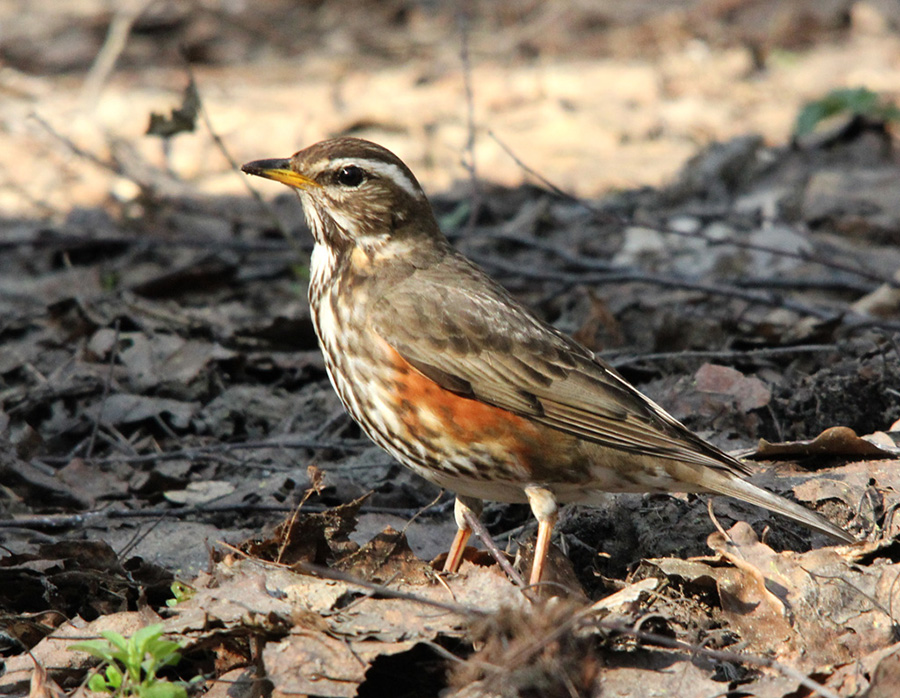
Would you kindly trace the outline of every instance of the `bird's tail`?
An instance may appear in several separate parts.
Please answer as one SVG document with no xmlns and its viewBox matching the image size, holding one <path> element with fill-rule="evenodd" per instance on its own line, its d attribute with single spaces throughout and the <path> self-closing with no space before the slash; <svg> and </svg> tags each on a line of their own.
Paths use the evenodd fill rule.
<svg viewBox="0 0 900 698">
<path fill-rule="evenodd" d="M 706 490 L 732 497 L 780 514 L 844 543 L 850 543 L 856 541 L 850 534 L 833 524 L 822 516 L 796 503 L 757 486 L 738 476 L 709 468 L 704 468 L 699 482 Z"/>
</svg>

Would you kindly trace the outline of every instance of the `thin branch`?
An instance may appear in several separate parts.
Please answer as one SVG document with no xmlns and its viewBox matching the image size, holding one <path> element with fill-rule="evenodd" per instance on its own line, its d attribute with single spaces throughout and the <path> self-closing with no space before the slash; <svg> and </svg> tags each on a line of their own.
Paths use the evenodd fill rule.
<svg viewBox="0 0 900 698">
<path fill-rule="evenodd" d="M 150 0 L 119 0 L 108 29 L 104 43 L 97 55 L 88 73 L 82 88 L 82 103 L 91 110 L 95 105 L 102 89 L 113 70 L 118 59 L 125 47 L 133 25 L 150 3 Z"/>
<path fill-rule="evenodd" d="M 282 568 L 287 568 L 320 578 L 338 581 L 357 586 L 374 592 L 373 598 L 381 597 L 405 600 L 436 608 L 466 617 L 482 617 L 490 614 L 483 610 L 459 604 L 438 601 L 408 592 L 399 591 L 377 583 L 370 582 L 343 571 L 306 562 L 296 562 L 290 565 L 286 565 L 254 559 L 256 563 Z M 227 548 L 238 555 L 250 559 L 244 552 L 232 546 L 225 544 Z"/>
<path fill-rule="evenodd" d="M 517 587 L 525 589 L 526 585 L 524 580 L 512 566 L 501 550 L 497 547 L 492 538 L 478 517 L 471 512 L 466 507 L 463 511 L 463 517 L 472 530 L 478 537 L 501 568 L 514 583 Z"/>
<path fill-rule="evenodd" d="M 85 459 L 85 461 L 94 464 L 123 463 L 135 464 L 182 459 L 193 459 L 205 456 L 234 451 L 277 448 L 286 449 L 307 449 L 316 450 L 331 449 L 345 451 L 354 451 L 364 449 L 372 444 L 367 440 L 324 441 L 290 438 L 280 438 L 270 440 L 245 442 L 229 444 L 214 444 L 206 446 L 134 456 L 130 455 L 115 455 L 102 458 Z M 43 457 L 36 460 L 52 465 L 63 465 L 69 461 L 62 457 Z"/>
<path fill-rule="evenodd" d="M 162 248 L 167 249 L 177 248 L 200 249 L 223 249 L 250 253 L 283 252 L 289 249 L 287 243 L 276 240 L 250 240 L 213 238 L 187 234 L 170 239 L 164 238 L 138 237 L 131 235 L 100 235 L 87 238 L 83 235 L 66 233 L 56 230 L 43 230 L 33 238 L 19 238 L 12 240 L 0 240 L 0 251 L 25 247 L 32 247 L 36 249 L 45 249 L 57 247 L 78 247 L 89 246 L 92 250 L 102 245 L 119 246 L 139 246 L 150 249 Z"/>
<path fill-rule="evenodd" d="M 464 616 L 473 617 L 482 617 L 488 615 L 488 612 L 472 607 L 454 603 L 442 602 L 431 599 L 407 592 L 398 591 L 377 583 L 370 582 L 341 571 L 309 563 L 300 562 L 291 566 L 308 574 L 331 580 L 340 581 L 374 591 L 376 597 L 392 598 L 406 600 Z"/>
<path fill-rule="evenodd" d="M 465 149 L 468 159 L 463 161 L 463 165 L 467 171 L 471 180 L 472 195 L 468 220 L 464 230 L 464 235 L 469 235 L 474 229 L 482 204 L 482 193 L 477 174 L 477 165 L 475 152 L 476 130 L 474 111 L 474 91 L 472 81 L 472 70 L 469 41 L 470 35 L 470 25 L 468 13 L 464 10 L 459 15 L 458 21 L 460 30 L 460 55 L 463 71 L 466 106 L 467 139 Z"/>
<path fill-rule="evenodd" d="M 479 230 L 477 241 L 496 240 L 551 254 L 571 266 L 593 271 L 626 271 L 634 268 L 618 266 L 603 260 L 576 254 L 569 249 L 546 240 L 541 240 L 530 237 L 523 237 L 518 231 L 508 231 L 504 229 L 494 230 L 483 228 Z M 759 277 L 734 280 L 735 286 L 746 288 L 774 288 L 796 290 L 824 290 L 841 292 L 868 293 L 877 288 L 872 284 L 855 282 L 849 279 L 800 279 L 780 277 Z M 464 237 L 458 234 L 448 235 L 451 240 Z M 722 241 L 708 241 L 712 244 L 723 244 Z"/>
<path fill-rule="evenodd" d="M 477 261 L 485 266 L 489 266 L 503 272 L 525 278 L 560 282 L 571 285 L 584 284 L 596 285 L 601 284 L 631 282 L 644 283 L 678 289 L 699 291 L 711 295 L 737 299 L 753 304 L 786 309 L 823 320 L 834 318 L 838 311 L 818 308 L 785 298 L 777 294 L 767 294 L 737 288 L 732 286 L 710 283 L 677 276 L 660 274 L 641 270 L 619 269 L 605 273 L 581 274 L 543 269 L 535 269 L 510 263 L 500 259 L 483 258 L 479 256 Z"/>
<path fill-rule="evenodd" d="M 567 264 L 584 269 L 595 271 L 609 271 L 619 268 L 609 262 L 595 258 L 578 255 L 567 248 L 549 241 L 536 239 L 532 237 L 523 237 L 520 232 L 499 229 L 481 228 L 476 241 L 493 240 L 516 244 L 531 249 L 552 254 Z M 459 234 L 447 236 L 451 239 L 462 238 Z"/>
<path fill-rule="evenodd" d="M 24 516 L 11 519 L 0 519 L 0 529 L 47 530 L 59 530 L 73 528 L 82 528 L 99 521 L 167 518 L 180 520 L 192 517 L 227 514 L 258 514 L 263 513 L 284 514 L 294 511 L 295 506 L 287 505 L 231 504 L 187 506 L 176 508 L 154 508 L 134 510 L 109 509 L 71 514 Z M 405 518 L 424 512 L 404 508 L 365 506 L 359 510 L 364 513 L 393 515 Z M 305 513 L 320 513 L 334 509 L 331 505 L 304 503 L 303 508 Z"/>
<path fill-rule="evenodd" d="M 738 360 L 748 358 L 763 358 L 789 355 L 820 353 L 832 353 L 840 351 L 837 346 L 825 344 L 815 344 L 813 345 L 803 345 L 736 350 L 682 351 L 672 352 L 664 352 L 640 355 L 617 356 L 618 352 L 601 352 L 596 354 L 615 367 L 620 367 L 633 364 L 647 362 L 661 362 L 673 360 L 693 359 Z"/>
<path fill-rule="evenodd" d="M 666 636 L 641 630 L 619 621 L 598 620 L 592 619 L 593 609 L 589 606 L 575 612 L 548 634 L 540 637 L 510 656 L 504 657 L 504 666 L 495 668 L 488 680 L 497 679 L 504 675 L 511 666 L 520 666 L 528 664 L 533 656 L 559 637 L 572 632 L 579 623 L 584 622 L 587 627 L 595 627 L 606 631 L 620 634 L 691 656 L 701 655 L 715 660 L 741 664 L 747 664 L 770 668 L 796 681 L 807 689 L 825 698 L 841 698 L 837 694 L 798 670 L 769 658 L 753 654 L 742 654 L 726 650 L 717 650 L 689 643 Z"/>
<path fill-rule="evenodd" d="M 243 174 L 238 163 L 233 157 L 221 137 L 213 126 L 197 85 L 194 74 L 189 63 L 186 62 L 186 67 L 190 81 L 194 86 L 194 90 L 197 96 L 199 114 L 216 147 L 228 162 L 232 170 L 238 174 L 246 189 L 266 213 L 273 224 L 295 250 L 299 251 L 296 241 L 277 215 L 274 209 L 259 193 L 250 182 L 250 177 Z"/>
<path fill-rule="evenodd" d="M 857 282 L 847 279 L 814 278 L 810 279 L 783 277 L 752 277 L 748 278 L 739 278 L 734 281 L 736 286 L 744 288 L 759 288 L 797 290 L 801 291 L 816 290 L 839 292 L 850 292 L 864 294 L 874 291 L 877 287 L 873 284 Z"/>
<path fill-rule="evenodd" d="M 57 140 L 67 149 L 73 154 L 94 164 L 103 169 L 119 176 L 128 177 L 120 163 L 114 160 L 104 160 L 92 153 L 83 149 L 77 145 L 70 139 L 60 133 L 48 122 L 36 112 L 31 112 L 28 116 L 39 124 L 49 135 Z"/>
<path fill-rule="evenodd" d="M 469 255 L 482 265 L 520 278 L 559 282 L 565 285 L 590 284 L 595 285 L 628 282 L 644 283 L 672 288 L 697 291 L 705 294 L 741 300 L 752 304 L 784 309 L 821 320 L 828 321 L 841 317 L 843 325 L 857 328 L 876 327 L 893 330 L 900 330 L 900 321 L 884 319 L 860 314 L 844 308 L 836 309 L 818 308 L 774 294 L 761 293 L 725 285 L 708 283 L 687 278 L 642 271 L 624 269 L 604 274 L 580 274 L 547 270 L 540 270 L 513 264 L 494 258 L 488 258 L 478 255 Z"/>
<path fill-rule="evenodd" d="M 109 146 L 114 153 L 110 160 L 105 160 L 75 144 L 71 139 L 61 134 L 48 122 L 35 112 L 30 112 L 29 117 L 33 119 L 52 137 L 58 141 L 73 154 L 107 171 L 133 182 L 145 194 L 159 197 L 174 198 L 178 195 L 183 195 L 188 185 L 163 173 L 143 160 L 136 150 L 123 141 L 112 141 Z"/>
<path fill-rule="evenodd" d="M 123 559 L 127 556 L 144 540 L 168 518 L 165 514 L 161 514 L 152 522 L 148 525 L 142 525 L 135 527 L 135 532 L 125 543 L 120 550 L 115 551 L 118 558 Z"/>
<path fill-rule="evenodd" d="M 498 137 L 494 131 L 489 129 L 487 133 L 514 162 L 518 166 L 527 174 L 534 178 L 548 189 L 562 198 L 568 200 L 581 206 L 594 215 L 607 216 L 607 222 L 621 222 L 618 216 L 604 212 L 592 206 L 576 196 L 564 190 L 555 184 L 522 161 L 509 146 Z"/>
<path fill-rule="evenodd" d="M 98 410 L 87 446 L 85 460 L 89 460 L 92 456 L 97 436 L 102 422 L 103 412 L 109 395 L 110 389 L 113 379 L 115 365 L 118 355 L 121 322 L 119 317 L 115 319 L 114 326 L 114 337 L 106 376 L 104 383 Z"/>
</svg>

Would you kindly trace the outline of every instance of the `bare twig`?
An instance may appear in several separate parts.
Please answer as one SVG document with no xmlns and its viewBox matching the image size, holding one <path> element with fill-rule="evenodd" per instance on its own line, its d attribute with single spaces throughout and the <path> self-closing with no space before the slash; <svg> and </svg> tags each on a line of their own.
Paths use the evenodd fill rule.
<svg viewBox="0 0 900 698">
<path fill-rule="evenodd" d="M 730 541 L 731 537 L 718 520 L 714 511 L 714 497 L 710 497 L 707 502 L 708 515 L 715 528 L 726 540 Z"/>
<path fill-rule="evenodd" d="M 148 524 L 142 524 L 136 528 L 134 533 L 121 549 L 116 551 L 117 557 L 123 558 L 130 554 L 133 550 L 157 528 L 169 517 L 165 514 L 161 514 Z"/>
<path fill-rule="evenodd" d="M 368 440 L 325 441 L 291 438 L 279 438 L 271 440 L 256 441 L 228 444 L 220 444 L 142 455 L 115 455 L 102 458 L 84 459 L 93 464 L 122 463 L 134 464 L 181 459 L 193 459 L 214 454 L 233 451 L 279 448 L 286 449 L 330 449 L 348 451 L 360 450 L 370 445 Z M 40 461 L 53 465 L 65 465 L 67 458 L 43 457 Z"/>
<path fill-rule="evenodd" d="M 565 263 L 574 267 L 594 271 L 612 272 L 630 270 L 630 267 L 617 266 L 607 261 L 574 253 L 569 249 L 546 240 L 541 240 L 525 236 L 519 232 L 505 229 L 493 230 L 483 228 L 479 230 L 478 241 L 487 240 L 496 240 L 521 246 L 554 255 Z M 776 277 L 735 279 L 735 286 L 746 288 L 772 288 L 798 290 L 812 290 L 849 291 L 859 293 L 868 293 L 874 290 L 875 286 L 869 283 L 859 283 L 846 278 L 840 279 L 827 278 L 815 279 L 807 279 Z M 713 241 L 703 238 L 713 245 L 725 244 L 720 240 Z M 743 246 L 747 244 L 736 240 L 735 246 Z M 463 237 L 454 234 L 450 239 Z"/>
<path fill-rule="evenodd" d="M 753 304 L 786 309 L 823 320 L 832 318 L 838 313 L 833 310 L 819 308 L 781 297 L 777 294 L 769 294 L 742 289 L 722 284 L 714 284 L 678 276 L 659 274 L 642 270 L 619 269 L 605 273 L 580 274 L 543 269 L 536 269 L 510 263 L 503 260 L 478 256 L 477 261 L 485 266 L 489 266 L 499 271 L 525 278 L 560 282 L 568 285 L 585 284 L 597 285 L 607 283 L 637 282 L 678 289 L 699 291 L 709 295 L 738 299 Z"/>
<path fill-rule="evenodd" d="M 77 146 L 72 140 L 61 134 L 48 122 L 36 112 L 31 112 L 28 117 L 34 120 L 51 136 L 57 140 L 67 149 L 72 153 L 77 156 L 91 162 L 101 168 L 119 176 L 127 176 L 120 164 L 114 160 L 104 160 L 96 155 Z"/>
<path fill-rule="evenodd" d="M 199 106 L 198 110 L 205 126 L 218 150 L 228 162 L 232 170 L 238 174 L 246 189 L 266 213 L 273 224 L 294 249 L 298 251 L 297 244 L 285 225 L 281 221 L 270 204 L 258 192 L 250 183 L 250 179 L 241 172 L 240 166 L 231 154 L 221 137 L 213 126 L 199 90 L 196 86 L 196 81 L 189 63 L 185 63 L 190 81 L 194 84 Z"/>
<path fill-rule="evenodd" d="M 131 181 L 147 194 L 155 196 L 161 195 L 172 198 L 184 193 L 189 187 L 185 183 L 171 177 L 166 173 L 150 165 L 139 155 L 138 151 L 124 141 L 110 140 L 110 147 L 114 154 L 110 160 L 105 160 L 75 144 L 72 140 L 60 133 L 36 112 L 32 112 L 28 116 L 33 119 L 51 136 L 57 140 L 73 154 L 90 162 L 107 171 Z"/>
<path fill-rule="evenodd" d="M 150 0 L 118 0 L 104 43 L 96 57 L 94 62 L 88 73 L 82 88 L 82 103 L 87 109 L 92 109 L 96 103 L 103 86 L 108 79 L 118 59 L 125 47 L 133 25 L 150 3 Z"/>
<path fill-rule="evenodd" d="M 367 581 L 349 573 L 335 569 L 301 561 L 288 565 L 258 560 L 253 560 L 257 563 L 282 568 L 287 567 L 317 577 L 338 581 L 357 586 L 374 592 L 373 597 L 393 598 L 410 601 L 467 617 L 481 617 L 489 614 L 483 610 L 459 604 L 438 601 L 408 592 L 399 591 L 380 584 Z M 248 555 L 239 549 L 226 543 L 219 543 L 237 555 L 249 559 Z"/>
<path fill-rule="evenodd" d="M 576 196 L 564 190 L 555 184 L 522 161 L 508 145 L 499 138 L 493 130 L 488 130 L 488 136 L 493 139 L 508 156 L 527 174 L 533 177 L 548 189 L 562 198 L 578 204 L 594 215 L 607 216 L 608 222 L 621 222 L 619 217 L 602 211 L 592 206 Z"/>
<path fill-rule="evenodd" d="M 296 507 L 288 505 L 232 504 L 204 505 L 175 508 L 154 508 L 138 510 L 102 510 L 69 514 L 30 516 L 22 516 L 12 519 L 0 519 L 0 529 L 12 530 L 16 529 L 31 530 L 56 530 L 83 527 L 98 521 L 157 518 L 184 519 L 196 516 L 214 515 L 218 516 L 224 513 L 251 514 L 269 513 L 280 514 L 292 512 Z M 417 514 L 417 510 L 389 507 L 363 506 L 361 512 L 376 514 L 387 514 L 407 518 Z M 305 503 L 304 510 L 309 513 L 320 513 L 334 508 L 330 505 Z"/>
<path fill-rule="evenodd" d="M 31 238 L 23 237 L 10 240 L 0 240 L 0 251 L 25 247 L 32 247 L 38 249 L 51 249 L 55 247 L 72 247 L 77 248 L 89 246 L 93 249 L 103 245 L 118 246 L 138 246 L 149 249 L 163 248 L 168 249 L 176 248 L 201 249 L 224 249 L 250 253 L 281 252 L 288 250 L 287 244 L 277 240 L 256 240 L 224 239 L 186 234 L 171 239 L 129 235 L 97 235 L 86 239 L 83 235 L 72 234 L 50 229 L 41 229 L 40 234 Z M 105 167 L 109 164 L 101 164 Z"/>
<path fill-rule="evenodd" d="M 736 350 L 663 352 L 639 355 L 618 356 L 619 352 L 601 352 L 597 354 L 616 368 L 637 363 L 692 359 L 735 360 L 750 358 L 763 358 L 779 356 L 818 353 L 831 353 L 839 351 L 837 345 L 821 344 L 803 345 Z"/>
<path fill-rule="evenodd" d="M 467 509 L 463 509 L 463 516 L 465 520 L 506 574 L 519 588 L 525 588 L 526 585 L 524 580 L 512 566 L 504 554 L 498 548 L 480 520 Z"/>
<path fill-rule="evenodd" d="M 107 373 L 104 383 L 97 414 L 94 423 L 86 450 L 85 459 L 89 460 L 93 453 L 97 435 L 102 422 L 103 413 L 108 397 L 113 377 L 114 368 L 118 354 L 121 321 L 117 318 L 114 324 L 114 337 L 112 346 L 110 352 L 110 356 Z"/>
<path fill-rule="evenodd" d="M 830 582 L 845 589 L 850 589 L 854 593 L 862 597 L 872 604 L 873 608 L 883 613 L 890 621 L 895 633 L 900 629 L 898 626 L 898 619 L 894 614 L 892 609 L 893 601 L 893 593 L 888 598 L 888 607 L 879 601 L 877 597 L 861 588 L 859 585 L 855 584 L 844 578 L 839 574 L 831 574 L 833 575 L 819 573 L 800 565 L 801 569 L 815 579 Z M 898 572 L 891 584 L 891 590 L 893 590 L 900 579 L 900 572 Z"/>
<path fill-rule="evenodd" d="M 445 492 L 442 488 L 435 498 L 430 502 L 417 510 L 407 521 L 401 530 L 401 534 L 405 534 L 411 524 L 430 509 L 437 506 L 443 496 L 444 496 Z"/>
<path fill-rule="evenodd" d="M 582 256 L 574 253 L 569 249 L 546 240 L 542 240 L 524 236 L 519 231 L 506 230 L 502 226 L 500 230 L 487 228 L 480 229 L 477 240 L 495 240 L 519 245 L 531 249 L 552 254 L 567 264 L 584 269 L 595 271 L 609 271 L 619 268 L 609 262 L 595 258 Z M 454 235 L 450 239 L 462 236 Z"/>
<path fill-rule="evenodd" d="M 660 274 L 638 270 L 623 269 L 607 273 L 589 273 L 581 274 L 533 268 L 514 264 L 495 258 L 488 258 L 477 255 L 469 255 L 482 265 L 519 278 L 558 282 L 566 286 L 582 284 L 606 284 L 628 282 L 645 283 L 659 286 L 696 291 L 709 295 L 738 299 L 752 304 L 784 309 L 821 320 L 832 320 L 840 317 L 844 325 L 857 328 L 876 327 L 893 330 L 900 330 L 900 321 L 867 316 L 844 308 L 840 309 L 820 308 L 786 298 L 779 294 L 770 294 L 741 289 L 734 286 L 710 283 L 677 276 Z"/>
<path fill-rule="evenodd" d="M 438 601 L 407 592 L 398 591 L 377 583 L 368 582 L 348 573 L 310 563 L 299 562 L 291 566 L 306 573 L 326 579 L 330 579 L 355 585 L 376 592 L 376 596 L 406 600 L 464 616 L 473 617 L 486 616 L 487 612 L 476 608 L 459 604 Z"/>
<path fill-rule="evenodd" d="M 463 161 L 463 165 L 469 174 L 472 192 L 468 221 L 464 229 L 464 234 L 469 235 L 475 227 L 482 203 L 482 193 L 477 174 L 477 165 L 475 152 L 476 130 L 474 111 L 474 92 L 472 82 L 472 69 L 469 45 L 470 25 L 468 13 L 464 9 L 458 16 L 461 43 L 460 48 L 460 55 L 463 71 L 466 106 L 467 138 L 465 149 L 467 156 Z"/>
<path fill-rule="evenodd" d="M 876 288 L 873 284 L 858 282 L 848 279 L 816 278 L 808 279 L 785 277 L 752 277 L 735 279 L 735 285 L 746 288 L 759 288 L 801 290 L 817 290 L 843 292 L 849 291 L 857 293 L 870 293 Z"/>
</svg>

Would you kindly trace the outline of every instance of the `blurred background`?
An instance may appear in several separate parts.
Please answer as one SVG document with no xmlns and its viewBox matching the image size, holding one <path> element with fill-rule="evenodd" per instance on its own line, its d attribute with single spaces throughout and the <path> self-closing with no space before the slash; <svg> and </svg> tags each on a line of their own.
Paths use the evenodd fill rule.
<svg viewBox="0 0 900 698">
<path fill-rule="evenodd" d="M 770 145 L 788 142 L 801 106 L 839 88 L 863 86 L 890 99 L 900 90 L 900 2 L 889 0 L 637 0 L 633 2 L 561 0 L 480 1 L 404 0 L 364 3 L 347 0 L 0 0 L 0 211 L 6 216 L 62 216 L 73 207 L 126 202 L 137 195 L 136 173 L 156 168 L 206 194 L 243 193 L 244 186 L 213 139 L 210 126 L 236 161 L 282 156 L 329 135 L 352 134 L 380 141 L 405 159 L 432 194 L 470 177 L 472 163 L 479 178 L 508 185 L 520 183 L 526 174 L 503 146 L 554 183 L 581 196 L 597 196 L 611 190 L 665 184 L 703 145 L 756 132 Z M 151 112 L 167 115 L 182 104 L 190 63 L 208 125 L 164 139 L 146 133 Z"/>
</svg>

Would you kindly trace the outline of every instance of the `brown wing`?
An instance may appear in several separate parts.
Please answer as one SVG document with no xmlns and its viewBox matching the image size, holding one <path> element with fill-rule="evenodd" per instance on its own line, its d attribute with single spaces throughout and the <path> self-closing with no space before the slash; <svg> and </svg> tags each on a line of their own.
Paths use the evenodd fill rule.
<svg viewBox="0 0 900 698">
<path fill-rule="evenodd" d="M 639 392 L 585 348 L 535 317 L 475 266 L 457 254 L 450 254 L 437 264 L 417 271 L 385 292 L 372 309 L 373 329 L 414 367 L 447 390 L 479 400 L 611 448 L 735 472 L 748 473 L 744 465 L 699 438 Z"/>
</svg>

